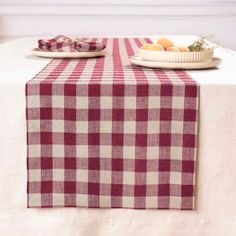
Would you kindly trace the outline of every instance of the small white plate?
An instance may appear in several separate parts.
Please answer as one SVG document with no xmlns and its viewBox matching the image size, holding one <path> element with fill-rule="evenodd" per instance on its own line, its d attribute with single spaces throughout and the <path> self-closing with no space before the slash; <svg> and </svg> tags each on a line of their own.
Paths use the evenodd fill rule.
<svg viewBox="0 0 236 236">
<path fill-rule="evenodd" d="M 41 50 L 37 48 L 33 48 L 35 49 L 32 49 L 32 54 L 39 57 L 52 58 L 89 58 L 105 56 L 107 53 L 108 51 L 106 47 L 104 50 L 96 52 L 53 52 L 41 51 Z"/>
<path fill-rule="evenodd" d="M 137 56 L 131 56 L 130 59 L 131 63 L 137 65 L 151 68 L 155 68 L 174 69 L 201 69 L 212 68 L 216 67 L 220 64 L 222 60 L 219 58 L 213 57 L 211 61 L 203 62 L 187 63 L 183 63 L 165 62 L 147 61 L 144 60 Z"/>
</svg>

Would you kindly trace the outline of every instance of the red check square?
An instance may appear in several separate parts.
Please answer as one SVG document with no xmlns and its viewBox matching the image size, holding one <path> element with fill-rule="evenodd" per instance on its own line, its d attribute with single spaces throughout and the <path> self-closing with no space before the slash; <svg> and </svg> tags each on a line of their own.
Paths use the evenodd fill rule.
<svg viewBox="0 0 236 236">
<path fill-rule="evenodd" d="M 124 109 L 113 109 L 112 112 L 112 121 L 124 121 Z"/>
<path fill-rule="evenodd" d="M 89 158 L 88 161 L 88 166 L 89 170 L 100 170 L 100 159 L 98 158 Z"/>
<path fill-rule="evenodd" d="M 41 160 L 41 169 L 52 169 L 53 167 L 53 159 L 49 157 L 42 157 Z"/>
<path fill-rule="evenodd" d="M 170 194 L 170 185 L 168 184 L 159 184 L 158 187 L 158 195 L 161 196 L 169 196 Z"/>
<path fill-rule="evenodd" d="M 51 120 L 52 118 L 52 109 L 50 108 L 40 108 L 40 119 L 43 120 Z"/>
<path fill-rule="evenodd" d="M 76 145 L 76 134 L 74 133 L 64 133 L 64 144 L 67 145 Z"/>
<path fill-rule="evenodd" d="M 114 84 L 113 87 L 113 97 L 118 97 L 116 96 L 120 97 L 123 97 L 124 96 L 125 88 L 124 84 Z"/>
<path fill-rule="evenodd" d="M 98 133 L 89 133 L 88 136 L 88 145 L 99 145 L 100 143 L 100 134 Z"/>
<path fill-rule="evenodd" d="M 65 169 L 76 169 L 76 158 L 68 157 L 66 158 L 65 159 L 64 163 L 65 165 Z"/>
<path fill-rule="evenodd" d="M 111 187 L 111 195 L 114 196 L 122 196 L 123 194 L 122 195 L 123 191 L 123 185 L 121 184 L 112 184 Z"/>
<path fill-rule="evenodd" d="M 123 171 L 123 160 L 119 158 L 113 158 L 112 161 L 112 171 Z"/>
<path fill-rule="evenodd" d="M 44 84 L 40 84 L 40 94 L 41 96 L 45 95 L 48 96 L 52 95 L 52 84 L 48 83 Z"/>
<path fill-rule="evenodd" d="M 52 193 L 53 191 L 53 187 L 52 189 L 53 184 L 52 181 L 41 181 L 41 193 L 43 194 L 48 193 Z"/>
<path fill-rule="evenodd" d="M 88 183 L 88 195 L 99 195 L 99 194 L 100 190 L 99 192 L 100 187 L 99 183 Z"/>
<path fill-rule="evenodd" d="M 64 95 L 67 96 L 76 96 L 76 92 L 77 86 L 74 84 L 65 84 L 64 87 Z"/>
<path fill-rule="evenodd" d="M 173 88 L 172 84 L 165 83 L 161 85 L 161 96 L 172 96 Z"/>
<path fill-rule="evenodd" d="M 64 110 L 64 119 L 67 120 L 75 121 L 76 119 L 76 109 L 72 109 L 66 108 Z"/>
<path fill-rule="evenodd" d="M 160 120 L 163 121 L 171 121 L 172 119 L 172 109 L 165 108 L 161 108 L 163 109 L 160 109 Z"/>
<path fill-rule="evenodd" d="M 123 134 L 119 134 L 115 133 L 113 134 L 112 135 L 112 145 L 115 146 L 123 146 L 124 141 L 124 137 Z"/>
<path fill-rule="evenodd" d="M 147 170 L 147 160 L 138 159 L 140 160 L 135 160 L 135 172 L 146 172 Z"/>
<path fill-rule="evenodd" d="M 64 190 L 65 194 L 72 194 L 76 192 L 76 182 L 72 182 L 66 181 L 64 183 Z"/>
<path fill-rule="evenodd" d="M 41 132 L 40 135 L 40 142 L 42 145 L 45 144 L 52 144 L 52 139 L 53 141 L 52 134 L 54 133 L 50 132 Z"/>
<path fill-rule="evenodd" d="M 146 195 L 146 185 L 136 185 L 135 188 L 135 195 L 138 197 L 145 197 Z"/>
<path fill-rule="evenodd" d="M 166 147 L 171 146 L 171 134 L 169 133 L 160 133 L 159 136 L 159 143 L 160 147 L 166 146 L 168 146 Z"/>
<path fill-rule="evenodd" d="M 162 172 L 170 172 L 171 165 L 171 161 L 167 159 L 168 160 L 159 160 L 159 171 Z"/>
<path fill-rule="evenodd" d="M 188 147 L 192 148 L 190 147 L 194 148 L 195 146 L 195 135 L 193 134 L 183 134 L 183 147 Z"/>
</svg>

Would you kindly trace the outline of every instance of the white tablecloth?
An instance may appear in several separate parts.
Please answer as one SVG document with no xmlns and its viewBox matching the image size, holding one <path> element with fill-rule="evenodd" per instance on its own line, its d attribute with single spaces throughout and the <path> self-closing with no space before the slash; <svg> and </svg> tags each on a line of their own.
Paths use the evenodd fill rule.
<svg viewBox="0 0 236 236">
<path fill-rule="evenodd" d="M 236 56 L 217 49 L 216 55 L 223 58 L 223 62 L 219 69 L 196 71 L 189 71 L 190 75 L 200 83 L 200 112 L 197 187 L 197 211 L 150 210 L 100 209 L 65 208 L 51 209 L 26 209 L 26 146 L 25 105 L 25 83 L 30 79 L 48 63 L 48 59 L 37 58 L 30 55 L 30 49 L 35 46 L 36 38 L 25 38 L 16 40 L 0 45 L 0 235 L 9 236 L 35 236 L 40 235 L 49 236 L 71 236 L 76 235 L 83 236 L 134 235 L 139 236 L 147 234 L 152 235 L 178 236 L 213 235 L 227 236 L 236 235 Z M 180 37 L 175 39 L 180 41 Z"/>
</svg>

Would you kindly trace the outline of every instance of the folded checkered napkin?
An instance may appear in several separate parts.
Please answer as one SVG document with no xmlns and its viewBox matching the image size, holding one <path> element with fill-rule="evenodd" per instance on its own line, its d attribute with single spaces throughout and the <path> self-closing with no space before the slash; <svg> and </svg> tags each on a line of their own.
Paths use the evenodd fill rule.
<svg viewBox="0 0 236 236">
<path fill-rule="evenodd" d="M 87 52 L 100 51 L 104 50 L 106 46 L 104 44 L 95 42 L 86 42 L 82 41 L 80 42 L 76 42 L 75 45 L 76 45 L 75 47 L 78 51 L 83 52 Z"/>
<path fill-rule="evenodd" d="M 83 52 L 89 52 L 102 51 L 106 47 L 104 44 L 91 41 L 92 42 L 80 41 L 74 40 L 68 37 L 63 35 L 59 35 L 52 39 L 46 40 L 42 39 L 38 40 L 38 48 L 39 48 L 44 51 L 59 52 L 78 52 L 76 51 Z"/>
<path fill-rule="evenodd" d="M 73 41 L 72 40 L 72 39 L 63 35 L 59 35 L 51 39 L 39 39 L 38 42 L 39 45 L 48 46 L 57 46 L 57 44 L 61 43 L 65 43 Z"/>
<path fill-rule="evenodd" d="M 38 40 L 38 48 L 39 48 L 44 51 L 61 52 L 76 52 L 75 45 L 74 41 L 70 38 L 62 35 L 59 35 L 52 39 L 45 40 L 43 39 Z"/>
</svg>

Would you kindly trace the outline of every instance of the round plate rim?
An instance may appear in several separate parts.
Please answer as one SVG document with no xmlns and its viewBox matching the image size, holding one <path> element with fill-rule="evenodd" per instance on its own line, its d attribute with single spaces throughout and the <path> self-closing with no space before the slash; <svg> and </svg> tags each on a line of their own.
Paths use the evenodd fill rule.
<svg viewBox="0 0 236 236">
<path fill-rule="evenodd" d="M 89 58 L 94 57 L 105 56 L 106 55 L 108 51 L 107 48 L 103 49 L 102 51 L 96 52 L 55 52 L 41 51 L 37 48 L 34 48 L 31 50 L 33 55 L 40 57 L 49 58 Z"/>
<path fill-rule="evenodd" d="M 203 62 L 185 63 L 167 62 L 148 61 L 141 59 L 139 56 L 135 55 L 133 56 L 131 56 L 130 59 L 131 63 L 137 65 L 145 67 L 154 68 L 174 69 L 203 69 L 212 68 L 216 67 L 221 64 L 222 60 L 221 58 L 215 57 L 212 58 L 212 61 Z"/>
</svg>

